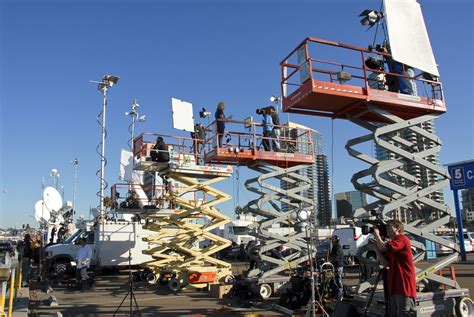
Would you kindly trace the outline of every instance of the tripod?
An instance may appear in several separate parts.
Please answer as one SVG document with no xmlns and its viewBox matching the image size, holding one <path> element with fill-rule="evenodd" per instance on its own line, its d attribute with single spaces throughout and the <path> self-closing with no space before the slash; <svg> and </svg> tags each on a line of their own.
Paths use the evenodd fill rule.
<svg viewBox="0 0 474 317">
<path fill-rule="evenodd" d="M 113 315 L 115 317 L 115 315 L 119 312 L 127 297 L 129 297 L 129 307 L 130 311 L 129 312 L 130 316 L 134 316 L 134 307 L 136 312 L 140 311 L 139 310 L 139 307 L 134 293 L 133 286 L 133 276 L 131 268 L 131 251 L 129 248 L 129 258 L 128 256 L 129 264 L 129 273 L 128 290 L 126 294 L 120 304 L 117 308 Z M 134 301 L 135 305 L 132 305 Z"/>
<path fill-rule="evenodd" d="M 384 291 L 385 307 L 386 314 L 388 317 L 389 311 L 389 303 L 388 299 L 386 278 L 387 270 L 386 268 L 381 268 L 383 269 L 380 269 L 377 276 L 370 294 L 369 299 L 365 308 L 364 316 L 367 316 L 368 311 L 372 302 L 373 298 L 377 288 L 377 286 L 381 279 L 383 280 Z"/>
</svg>

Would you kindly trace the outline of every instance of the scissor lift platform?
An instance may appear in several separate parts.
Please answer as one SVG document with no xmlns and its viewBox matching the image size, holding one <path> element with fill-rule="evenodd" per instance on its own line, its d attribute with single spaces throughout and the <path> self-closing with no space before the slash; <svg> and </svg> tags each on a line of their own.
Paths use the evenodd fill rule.
<svg viewBox="0 0 474 317">
<path fill-rule="evenodd" d="M 375 82 L 369 73 L 378 74 L 398 80 L 406 76 L 383 71 L 369 69 L 364 62 L 368 57 L 375 57 L 379 59 L 390 58 L 389 54 L 379 52 L 315 38 L 307 38 L 281 62 L 282 72 L 282 88 L 283 94 L 282 105 L 285 112 L 345 119 L 349 117 L 356 117 L 365 121 L 378 122 L 382 118 L 366 112 L 368 102 L 406 120 L 429 114 L 440 114 L 446 112 L 441 82 L 423 78 L 423 74 L 417 74 L 414 78 L 410 78 L 415 84 L 420 95 L 416 96 L 391 91 L 390 87 L 383 89 L 372 88 L 371 82 Z M 328 61 L 323 58 L 328 55 L 332 57 L 340 55 L 346 57 L 351 64 Z"/>
</svg>

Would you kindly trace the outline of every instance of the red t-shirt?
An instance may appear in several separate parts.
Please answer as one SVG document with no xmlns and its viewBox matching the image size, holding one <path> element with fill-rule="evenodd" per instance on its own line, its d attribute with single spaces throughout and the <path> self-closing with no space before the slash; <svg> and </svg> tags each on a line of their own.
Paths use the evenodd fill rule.
<svg viewBox="0 0 474 317">
<path fill-rule="evenodd" d="M 410 242 L 407 236 L 401 234 L 385 244 L 387 248 L 387 253 L 389 260 L 388 281 L 389 295 L 400 294 L 407 297 L 416 297 L 416 279 L 415 270 Z"/>
</svg>

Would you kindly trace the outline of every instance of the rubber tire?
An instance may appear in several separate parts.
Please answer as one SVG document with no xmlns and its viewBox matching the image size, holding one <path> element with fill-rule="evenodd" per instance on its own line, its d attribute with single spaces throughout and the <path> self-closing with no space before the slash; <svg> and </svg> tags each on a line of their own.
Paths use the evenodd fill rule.
<svg viewBox="0 0 474 317">
<path fill-rule="evenodd" d="M 457 316 L 465 317 L 472 316 L 474 315 L 474 307 L 473 302 L 470 298 L 466 297 L 456 300 L 456 310 Z"/>
<path fill-rule="evenodd" d="M 69 264 L 64 262 L 56 262 L 58 263 L 54 263 L 51 269 L 51 271 L 56 277 L 63 278 L 65 275 L 67 273 Z"/>
<path fill-rule="evenodd" d="M 153 285 L 157 283 L 158 279 L 156 275 L 152 273 L 148 273 L 146 276 L 146 279 L 145 280 L 149 283 L 147 284 Z"/>
<path fill-rule="evenodd" d="M 272 294 L 272 287 L 268 284 L 261 284 L 259 288 L 259 294 L 261 297 L 261 298 L 265 300 L 266 299 L 270 298 L 270 297 Z"/>
<path fill-rule="evenodd" d="M 226 285 L 233 285 L 235 282 L 235 277 L 232 275 L 228 275 L 224 277 L 224 279 L 223 283 Z"/>
<path fill-rule="evenodd" d="M 174 292 L 178 292 L 181 288 L 181 283 L 178 279 L 174 278 L 171 278 L 168 283 L 168 287 Z"/>
</svg>

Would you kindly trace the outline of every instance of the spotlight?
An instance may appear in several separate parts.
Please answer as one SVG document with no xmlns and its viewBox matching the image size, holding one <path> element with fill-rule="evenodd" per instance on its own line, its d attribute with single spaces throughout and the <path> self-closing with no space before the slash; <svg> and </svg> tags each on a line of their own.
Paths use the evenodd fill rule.
<svg viewBox="0 0 474 317">
<path fill-rule="evenodd" d="M 118 82 L 120 78 L 118 76 L 110 75 L 105 75 L 102 80 L 103 84 L 108 85 L 106 86 L 111 87 Z"/>
<path fill-rule="evenodd" d="M 270 101 L 276 103 L 280 101 L 280 97 L 278 97 L 273 95 L 270 97 Z"/>
<path fill-rule="evenodd" d="M 138 121 L 143 122 L 145 122 L 146 118 L 146 115 L 143 115 L 139 117 L 138 120 Z"/>
<path fill-rule="evenodd" d="M 201 111 L 199 111 L 199 115 L 201 119 L 202 118 L 210 117 L 211 113 L 211 112 L 208 111 L 204 108 L 203 107 Z"/>
<path fill-rule="evenodd" d="M 369 26 L 371 27 L 377 23 L 383 17 L 383 13 L 378 11 L 368 9 L 360 13 L 359 17 L 363 17 L 360 21 L 361 25 L 365 26 Z"/>
</svg>

